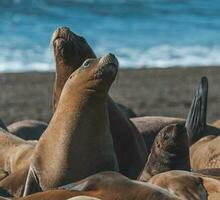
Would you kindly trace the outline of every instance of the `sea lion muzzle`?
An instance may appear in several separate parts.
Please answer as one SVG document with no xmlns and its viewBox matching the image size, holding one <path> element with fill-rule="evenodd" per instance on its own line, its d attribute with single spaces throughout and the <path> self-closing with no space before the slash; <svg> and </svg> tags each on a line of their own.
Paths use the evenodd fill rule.
<svg viewBox="0 0 220 200">
<path fill-rule="evenodd" d="M 106 77 L 106 78 L 109 77 L 115 77 L 115 74 L 116 76 L 118 70 L 118 66 L 119 64 L 117 59 L 114 54 L 109 53 L 102 57 L 99 61 L 97 70 L 94 75 L 95 79 L 103 78 Z"/>
</svg>

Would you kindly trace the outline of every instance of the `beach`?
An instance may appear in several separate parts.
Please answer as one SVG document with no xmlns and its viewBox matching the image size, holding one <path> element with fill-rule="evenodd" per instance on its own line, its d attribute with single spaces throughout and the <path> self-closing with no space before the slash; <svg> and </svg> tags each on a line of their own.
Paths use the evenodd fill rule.
<svg viewBox="0 0 220 200">
<path fill-rule="evenodd" d="M 162 69 L 158 68 L 142 69 L 121 69 L 111 89 L 110 94 L 115 101 L 130 108 L 139 116 L 166 116 L 186 118 L 188 112 L 194 95 L 200 81 L 200 77 L 207 76 L 209 81 L 208 113 L 207 115 L 208 123 L 220 118 L 220 111 L 219 107 L 220 99 L 220 68 L 216 67 L 196 67 L 194 68 L 168 68 Z M 0 105 L 0 118 L 8 125 L 13 122 L 25 119 L 35 119 L 49 122 L 52 115 L 52 97 L 53 85 L 55 74 L 52 72 L 28 72 L 24 73 L 0 73 L 0 80 L 1 89 L 0 94 L 1 98 Z"/>
</svg>

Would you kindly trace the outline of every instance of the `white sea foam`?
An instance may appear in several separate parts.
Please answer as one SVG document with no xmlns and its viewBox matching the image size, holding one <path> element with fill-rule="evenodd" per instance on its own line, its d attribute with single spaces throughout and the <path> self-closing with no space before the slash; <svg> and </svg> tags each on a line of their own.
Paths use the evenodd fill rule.
<svg viewBox="0 0 220 200">
<path fill-rule="evenodd" d="M 220 46 L 216 46 L 212 48 L 203 47 L 201 46 L 179 47 L 175 47 L 167 45 L 162 45 L 149 48 L 148 50 L 144 51 L 137 49 L 120 48 L 115 51 L 113 51 L 119 59 L 120 65 L 121 68 L 128 67 L 136 68 L 145 67 L 157 67 L 161 68 L 168 67 L 172 67 L 179 66 L 177 67 L 206 66 L 220 66 Z M 46 51 L 43 56 L 39 56 L 34 54 L 33 52 L 28 54 L 29 58 L 27 60 L 27 52 L 23 55 L 22 55 L 23 52 L 14 51 L 12 59 L 8 59 L 9 55 L 9 51 L 4 54 L 0 55 L 0 72 L 35 71 L 52 71 L 55 69 L 55 65 L 53 61 L 52 56 L 50 51 Z M 100 56 L 111 50 L 103 48 L 96 48 L 96 53 Z M 37 56 L 40 58 L 36 59 Z"/>
</svg>

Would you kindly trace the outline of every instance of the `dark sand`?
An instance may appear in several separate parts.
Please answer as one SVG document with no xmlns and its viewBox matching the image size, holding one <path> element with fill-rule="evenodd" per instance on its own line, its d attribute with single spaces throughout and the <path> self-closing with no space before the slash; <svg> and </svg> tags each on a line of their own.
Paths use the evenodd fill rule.
<svg viewBox="0 0 220 200">
<path fill-rule="evenodd" d="M 158 69 L 143 69 L 135 70 L 131 69 L 121 70 L 112 88 L 110 93 L 114 100 L 129 107 L 140 116 L 146 115 L 151 116 L 161 115 L 166 116 L 180 117 L 185 118 L 190 107 L 193 96 L 200 80 L 200 76 L 207 76 L 209 80 L 209 92 L 208 115 L 208 121 L 211 122 L 216 119 L 220 118 L 220 110 L 219 106 L 220 102 L 220 68 L 214 67 L 210 67 L 208 68 L 180 68 Z M 16 121 L 24 119 L 33 119 L 42 120 L 47 122 L 50 120 L 52 113 L 52 108 L 51 104 L 52 100 L 52 92 L 54 77 L 54 73 L 42 73 L 33 72 L 29 73 L 0 74 L 0 79 L 1 89 L 0 93 L 1 97 L 0 104 L 0 116 L 6 124 L 9 124 Z"/>
</svg>

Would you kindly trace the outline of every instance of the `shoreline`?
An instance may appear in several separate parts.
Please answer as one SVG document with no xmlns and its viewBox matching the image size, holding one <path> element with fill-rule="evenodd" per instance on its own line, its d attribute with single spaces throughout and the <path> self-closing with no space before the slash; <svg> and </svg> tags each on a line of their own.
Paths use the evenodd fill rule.
<svg viewBox="0 0 220 200">
<path fill-rule="evenodd" d="M 132 109 L 138 116 L 142 116 L 146 115 L 151 116 L 166 116 L 186 118 L 192 100 L 199 83 L 201 76 L 207 76 L 209 81 L 209 87 L 208 110 L 207 117 L 208 123 L 220 118 L 220 109 L 218 109 L 220 101 L 220 67 L 214 66 L 212 67 L 200 67 L 156 68 L 147 68 L 133 69 L 135 68 L 120 69 L 119 73 L 110 91 L 110 94 L 115 101 Z M 54 76 L 54 72 L 23 72 L 13 73 L 0 73 L 0 79 L 1 89 L 0 94 L 1 98 L 0 105 L 0 118 L 7 124 L 24 119 L 35 119 L 49 122 L 52 115 L 52 95 Z"/>
</svg>

